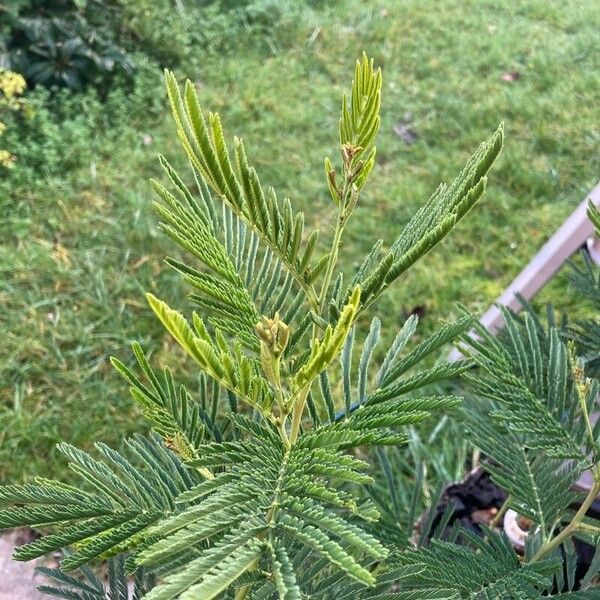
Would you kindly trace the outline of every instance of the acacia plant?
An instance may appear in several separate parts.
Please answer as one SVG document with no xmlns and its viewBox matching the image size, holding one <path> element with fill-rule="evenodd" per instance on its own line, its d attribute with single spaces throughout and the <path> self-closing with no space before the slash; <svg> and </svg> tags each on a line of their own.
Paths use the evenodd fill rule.
<svg viewBox="0 0 600 600">
<path fill-rule="evenodd" d="M 350 281 L 345 281 L 337 265 L 344 234 L 375 164 L 375 140 L 379 127 L 382 74 L 365 55 L 357 64 L 350 95 L 343 98 L 339 130 L 339 160 L 325 159 L 325 175 L 335 216 L 332 239 L 323 245 L 316 230 L 307 231 L 304 215 L 261 182 L 240 138 L 228 147 L 218 114 L 203 112 L 191 81 L 180 88 L 173 73 L 166 73 L 166 84 L 177 132 L 191 167 L 191 177 L 180 176 L 163 156 L 164 182 L 153 182 L 163 231 L 191 255 L 188 262 L 166 259 L 191 288 L 190 301 L 200 310 L 189 318 L 149 293 L 149 306 L 201 374 L 198 396 L 176 382 L 171 370 L 156 371 L 138 344 L 132 346 L 139 368 L 136 373 L 116 358 L 112 363 L 130 385 L 132 395 L 153 427 L 151 435 L 129 438 L 119 452 L 97 442 L 95 457 L 64 443 L 59 445 L 82 484 L 77 486 L 45 479 L 0 488 L 0 527 L 35 526 L 46 534 L 16 551 L 17 560 L 28 560 L 65 548 L 58 579 L 67 598 L 103 598 L 104 590 L 85 565 L 99 558 L 112 557 L 111 598 L 127 597 L 121 568 L 139 577 L 138 593 L 149 600 L 230 598 L 243 599 L 357 598 L 402 599 L 435 598 L 532 598 L 550 588 L 557 561 L 537 560 L 523 565 L 504 536 L 491 532 L 480 539 L 464 533 L 465 547 L 443 542 L 415 550 L 409 542 L 410 532 L 380 517 L 378 507 L 367 495 L 376 463 L 368 449 L 404 444 L 407 427 L 458 405 L 458 397 L 434 392 L 431 385 L 473 368 L 474 359 L 422 367 L 422 361 L 473 326 L 468 314 L 411 347 L 417 319 L 409 318 L 387 350 L 378 349 L 379 365 L 374 358 L 380 339 L 380 320 L 365 321 L 370 308 L 406 271 L 442 240 L 485 194 L 486 174 L 503 145 L 502 126 L 481 145 L 451 185 L 440 185 L 393 242 L 376 241 Z M 86 568 L 86 584 L 67 573 L 81 567 Z M 578 431 L 573 444 L 580 443 L 583 433 Z"/>
</svg>

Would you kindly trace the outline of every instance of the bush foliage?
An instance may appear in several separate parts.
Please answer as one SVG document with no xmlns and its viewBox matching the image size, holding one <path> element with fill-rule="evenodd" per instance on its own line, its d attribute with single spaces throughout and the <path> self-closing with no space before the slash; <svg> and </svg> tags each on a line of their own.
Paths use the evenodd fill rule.
<svg viewBox="0 0 600 600">
<path fill-rule="evenodd" d="M 324 159 L 335 229 L 323 253 L 318 230 L 306 231 L 304 214 L 262 182 L 239 137 L 229 147 L 218 113 L 204 112 L 192 81 L 181 87 L 173 73 L 166 72 L 166 85 L 178 137 L 191 168 L 191 183 L 162 156 L 163 180 L 154 182 L 161 227 L 192 259 L 166 259 L 191 289 L 189 299 L 199 310 L 189 318 L 149 292 L 148 304 L 175 342 L 201 372 L 198 398 L 166 368 L 159 374 L 139 344 L 133 344 L 138 372 L 112 358 L 154 431 L 127 441 L 122 453 L 97 442 L 95 457 L 63 442 L 59 447 L 85 485 L 77 487 L 48 479 L 0 488 L 0 526 L 44 526 L 48 534 L 18 549 L 15 558 L 26 561 L 60 549 L 68 551 L 54 575 L 68 587 L 46 591 L 67 598 L 77 597 L 82 585 L 64 573 L 112 555 L 109 597 L 124 585 L 124 572 L 137 573 L 137 590 L 150 600 L 231 598 L 330 599 L 351 596 L 364 599 L 544 598 L 548 595 L 595 598 L 598 590 L 588 589 L 598 568 L 595 559 L 583 579 L 576 579 L 573 538 L 582 535 L 595 544 L 600 527 L 585 513 L 600 491 L 600 428 L 589 419 L 598 394 L 598 382 L 588 378 L 573 345 L 554 324 L 545 329 L 529 312 L 524 319 L 506 313 L 507 335 L 498 341 L 479 327 L 480 341 L 467 335 L 475 320 L 469 313 L 416 344 L 410 344 L 417 322 L 411 316 L 375 365 L 374 355 L 381 339 L 381 322 L 373 317 L 365 337 L 356 326 L 374 303 L 428 252 L 440 243 L 484 196 L 488 172 L 503 146 L 502 125 L 480 146 L 451 184 L 441 184 L 392 243 L 376 242 L 348 282 L 338 267 L 342 241 L 374 167 L 383 74 L 365 55 L 357 64 L 350 94 L 343 97 L 339 129 L 339 159 Z M 405 431 L 439 412 L 453 413 L 461 399 L 432 386 L 460 375 L 466 376 L 477 402 L 462 409 L 464 426 L 490 461 L 484 466 L 508 495 L 505 505 L 532 521 L 522 559 L 503 533 L 483 526 L 478 533 L 462 529 L 458 520 L 450 530 L 424 528 L 418 541 L 410 539 L 415 509 L 408 508 L 402 524 L 383 518 L 371 491 L 377 466 L 385 473 L 388 494 L 395 494 L 394 474 L 386 469 L 386 452 L 409 441 Z M 428 368 L 424 360 L 462 335 L 465 359 Z M 569 510 L 579 497 L 570 487 L 587 470 L 593 479 L 574 514 Z"/>
</svg>

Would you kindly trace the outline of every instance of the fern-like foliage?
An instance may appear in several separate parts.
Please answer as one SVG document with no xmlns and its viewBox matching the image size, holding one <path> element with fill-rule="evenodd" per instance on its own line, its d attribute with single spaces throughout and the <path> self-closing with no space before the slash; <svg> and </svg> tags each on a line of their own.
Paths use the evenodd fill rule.
<svg viewBox="0 0 600 600">
<path fill-rule="evenodd" d="M 64 572 L 59 569 L 52 569 L 44 566 L 38 567 L 37 571 L 48 579 L 54 580 L 54 584 L 45 584 L 38 587 L 39 591 L 53 597 L 62 598 L 66 600 L 139 600 L 155 586 L 155 578 L 141 569 L 137 571 L 130 587 L 130 580 L 125 568 L 125 554 L 120 554 L 108 561 L 107 580 L 106 584 L 89 566 L 84 566 L 79 569 L 81 577 L 75 577 Z"/>
<path fill-rule="evenodd" d="M 480 146 L 451 185 L 442 184 L 412 218 L 386 252 L 381 253 L 381 243 L 375 245 L 373 250 L 364 260 L 353 279 L 351 286 L 360 285 L 362 289 L 362 302 L 365 307 L 371 304 L 418 260 L 443 240 L 456 225 L 476 204 L 484 194 L 487 180 L 486 174 L 502 148 L 503 140 L 503 128 L 501 125 L 488 140 Z M 343 297 L 339 290 L 337 295 L 332 293 L 330 301 L 333 311 Z"/>
<path fill-rule="evenodd" d="M 198 474 L 186 468 L 180 459 L 156 439 L 137 437 L 126 442 L 126 452 L 119 453 L 100 443 L 95 446 L 101 458 L 96 458 L 67 444 L 61 444 L 59 448 L 69 460 L 69 466 L 84 484 L 80 487 L 45 480 L 23 485 L 10 485 L 0 488 L 0 528 L 25 526 L 52 527 L 54 532 L 21 547 L 14 553 L 17 560 L 30 560 L 72 545 L 76 550 L 63 559 L 61 567 L 68 571 L 81 566 L 98 557 L 115 555 L 135 547 L 143 540 L 148 529 L 176 509 L 175 499 L 202 479 Z"/>
<path fill-rule="evenodd" d="M 450 542 L 433 540 L 430 547 L 402 553 L 399 558 L 402 565 L 421 566 L 421 570 L 406 581 L 406 587 L 419 589 L 424 588 L 441 593 L 446 593 L 448 598 L 500 599 L 540 598 L 542 593 L 550 587 L 554 575 L 561 565 L 559 560 L 551 559 L 521 566 L 512 546 L 506 537 L 488 532 L 488 536 L 484 539 L 469 531 L 462 530 L 461 535 L 466 541 L 466 545 L 460 545 Z"/>
<path fill-rule="evenodd" d="M 573 600 L 600 598 L 599 589 L 574 590 L 576 562 L 572 545 L 565 558 L 558 552 L 542 560 L 524 561 L 516 554 L 509 540 L 504 534 L 485 529 L 483 537 L 461 527 L 454 527 L 446 540 L 433 539 L 429 545 L 398 554 L 398 563 L 403 569 L 412 568 L 395 586 L 398 591 L 387 596 L 396 600 L 444 598 L 448 600 L 474 599 L 479 600 L 503 600 L 540 599 L 548 597 L 569 598 Z M 582 580 L 582 587 L 586 587 L 597 572 L 597 565 L 592 565 Z"/>
<path fill-rule="evenodd" d="M 166 180 L 153 183 L 162 229 L 190 255 L 190 260 L 167 259 L 191 287 L 190 299 L 199 311 L 188 317 L 153 295 L 146 296 L 151 308 L 174 340 L 201 372 L 198 396 L 177 385 L 170 370 L 156 371 L 139 345 L 133 345 L 139 372 L 117 359 L 112 360 L 155 432 L 148 438 L 133 438 L 120 453 L 97 443 L 97 458 L 65 445 L 61 446 L 83 484 L 79 488 L 44 479 L 28 485 L 0 487 L 0 527 L 31 525 L 49 530 L 47 535 L 16 551 L 22 561 L 61 549 L 68 550 L 60 568 L 69 571 L 96 559 L 127 553 L 127 572 L 152 572 L 159 584 L 143 596 L 152 600 L 199 599 L 423 598 L 408 585 L 423 570 L 418 561 L 401 565 L 396 556 L 409 537 L 397 527 L 379 523 L 379 511 L 361 490 L 373 483 L 371 447 L 381 459 L 385 447 L 405 443 L 409 429 L 435 413 L 454 410 L 460 399 L 431 388 L 474 367 L 471 358 L 454 364 L 432 364 L 431 357 L 471 327 L 474 319 L 467 315 L 416 344 L 410 342 L 418 323 L 411 317 L 378 362 L 381 322 L 374 318 L 364 341 L 357 319 L 400 275 L 444 238 L 483 195 L 487 172 L 502 147 L 502 126 L 478 150 L 451 186 L 441 186 L 384 254 L 378 241 L 348 286 L 336 272 L 345 229 L 376 162 L 375 140 L 380 122 L 382 74 L 365 55 L 357 63 L 351 93 L 343 99 L 339 130 L 341 167 L 337 174 L 332 161 L 326 160 L 326 176 L 336 215 L 331 247 L 319 256 L 318 231 L 307 231 L 304 215 L 295 211 L 289 198 L 281 202 L 272 188 L 263 185 L 239 138 L 228 146 L 218 114 L 204 112 L 192 82 L 179 86 L 174 74 L 166 73 L 167 91 L 179 138 L 192 169 L 189 181 L 161 157 Z M 66 574 L 62 582 L 72 586 L 75 599 L 80 590 Z M 491 570 L 494 558 L 479 560 Z M 405 581 L 406 591 L 397 592 L 397 582 Z M 579 444 L 579 429 L 568 439 Z M 432 599 L 445 597 L 434 589 Z"/>
<path fill-rule="evenodd" d="M 298 444 L 289 449 L 284 446 L 276 431 L 265 427 L 260 439 L 207 446 L 193 466 L 223 469 L 215 478 L 199 485 L 181 497 L 181 501 L 192 503 L 187 509 L 160 524 L 152 533 L 161 538 L 143 549 L 137 557 L 138 563 L 149 566 L 174 559 L 190 548 L 196 548 L 205 539 L 213 541 L 206 550 L 183 569 L 166 578 L 149 596 L 156 600 L 177 597 L 190 587 L 183 597 L 214 597 L 213 580 L 234 582 L 244 571 L 265 561 L 268 565 L 275 555 L 279 559 L 272 564 L 277 577 L 298 588 L 292 572 L 286 573 L 285 565 L 291 540 L 320 554 L 332 565 L 365 584 L 374 582 L 373 574 L 362 565 L 359 556 L 382 559 L 388 552 L 378 541 L 350 519 L 367 520 L 375 518 L 374 511 L 358 507 L 353 497 L 327 486 L 329 478 L 359 483 L 371 480 L 364 472 L 367 465 L 339 450 L 368 442 L 370 436 L 376 441 L 386 441 L 378 431 L 347 429 L 337 436 L 305 435 Z M 255 431 L 259 425 L 251 421 L 247 426 Z M 246 425 L 242 417 L 237 417 L 237 424 Z M 240 558 L 240 544 L 245 550 Z"/>
<path fill-rule="evenodd" d="M 503 308 L 507 335 L 500 339 L 493 338 L 482 327 L 478 327 L 479 336 L 485 336 L 485 343 L 469 342 L 478 365 L 484 369 L 486 377 L 476 376 L 472 378 L 478 390 L 499 403 L 497 415 L 503 421 L 511 423 L 514 432 L 528 434 L 530 447 L 542 449 L 554 458 L 580 458 L 586 449 L 592 450 L 596 441 L 589 438 L 584 419 L 579 419 L 585 406 L 592 406 L 595 384 L 584 380 L 578 369 L 577 361 L 567 344 L 561 338 L 555 325 L 544 331 L 528 312 L 521 319 Z"/>
<path fill-rule="evenodd" d="M 165 327 L 186 353 L 194 359 L 205 373 L 240 398 L 260 410 L 268 410 L 275 399 L 266 380 L 261 373 L 259 361 L 246 355 L 242 349 L 242 343 L 236 342 L 232 349 L 219 329 L 213 337 L 208 331 L 202 319 L 194 312 L 193 328 L 180 313 L 172 309 L 164 302 L 148 294 L 148 302 Z"/>
<path fill-rule="evenodd" d="M 583 471 L 595 465 L 600 457 L 600 431 L 592 426 L 589 415 L 593 410 L 598 393 L 597 383 L 585 377 L 571 346 L 563 341 L 556 326 L 545 329 L 528 311 L 522 319 L 504 309 L 506 333 L 497 340 L 479 326 L 478 333 L 484 341 L 470 341 L 470 352 L 481 370 L 475 375 L 468 375 L 473 391 L 483 399 L 471 402 L 465 412 L 465 422 L 476 443 L 491 459 L 487 468 L 496 482 L 509 493 L 511 507 L 538 525 L 542 540 L 552 536 L 565 510 L 577 497 L 570 488 Z"/>
<path fill-rule="evenodd" d="M 325 167 L 330 193 L 335 203 L 343 209 L 342 218 L 347 219 L 354 208 L 360 190 L 366 182 L 375 164 L 376 147 L 373 145 L 381 123 L 379 113 L 381 101 L 382 74 L 380 69 L 374 70 L 373 61 L 363 54 L 362 60 L 357 62 L 350 100 L 343 94 L 341 115 L 339 125 L 339 138 L 342 157 L 343 170 L 342 181 L 338 181 L 330 159 L 325 159 Z"/>
<path fill-rule="evenodd" d="M 584 356 L 586 373 L 596 378 L 600 377 L 600 322 L 596 319 L 589 318 L 575 323 L 571 330 L 571 334 L 581 349 Z M 600 310 L 600 269 L 594 264 L 586 251 L 582 251 L 582 264 L 570 263 L 569 280 L 582 296 L 588 300 L 591 305 L 596 311 Z M 594 226 L 596 239 L 600 239 L 600 210 L 590 201 L 588 205 L 587 215 Z"/>
<path fill-rule="evenodd" d="M 290 199 L 281 204 L 272 188 L 264 189 L 254 167 L 249 166 L 243 141 L 236 138 L 234 145 L 234 165 L 227 147 L 219 116 L 213 112 L 205 116 L 200 106 L 193 83 L 187 81 L 182 94 L 173 74 L 166 72 L 167 88 L 177 128 L 177 132 L 188 157 L 199 178 L 213 189 L 235 215 L 246 223 L 260 239 L 266 243 L 299 284 L 310 294 L 310 285 L 319 274 L 321 268 L 310 265 L 310 256 L 315 247 L 317 233 L 310 234 L 311 241 L 303 246 L 304 214 L 293 212 Z"/>
<path fill-rule="evenodd" d="M 139 377 L 129 368 L 116 358 L 111 361 L 114 367 L 130 385 L 130 393 L 143 412 L 144 416 L 153 427 L 154 431 L 162 437 L 164 444 L 173 450 L 185 461 L 197 458 L 198 447 L 205 442 L 222 441 L 231 433 L 228 429 L 228 422 L 217 419 L 225 395 L 227 405 L 234 411 L 237 407 L 237 398 L 222 388 L 217 381 L 208 379 L 204 373 L 200 375 L 198 398 L 194 398 L 184 385 L 177 386 L 170 370 L 165 368 L 161 377 L 153 369 L 140 345 L 134 342 L 133 350 L 144 377 Z"/>
</svg>

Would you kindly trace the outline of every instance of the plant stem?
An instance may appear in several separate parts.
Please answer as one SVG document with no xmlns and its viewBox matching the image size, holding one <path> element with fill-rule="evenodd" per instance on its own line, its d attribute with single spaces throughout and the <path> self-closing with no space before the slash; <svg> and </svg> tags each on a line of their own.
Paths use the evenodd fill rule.
<svg viewBox="0 0 600 600">
<path fill-rule="evenodd" d="M 585 395 L 580 388 L 579 384 L 576 383 L 575 387 L 577 392 L 582 413 L 586 424 L 586 428 L 588 436 L 590 443 L 593 447 L 595 443 L 595 437 L 594 439 L 593 428 L 590 419 L 585 397 Z"/>
<path fill-rule="evenodd" d="M 253 584 L 249 584 L 243 587 L 242 587 L 237 590 L 235 595 L 234 600 L 245 600 L 250 592 Z M 258 557 L 250 566 L 248 570 L 255 570 L 259 563 Z"/>
<path fill-rule="evenodd" d="M 347 194 L 345 191 L 339 204 L 334 235 L 323 282 L 318 300 L 319 312 L 320 317 L 327 297 L 327 293 L 332 279 L 335 266 L 337 262 L 338 254 L 344 227 L 342 217 Z"/>
<path fill-rule="evenodd" d="M 595 526 L 587 523 L 581 522 L 580 522 L 578 526 L 579 530 L 584 531 L 594 535 L 600 535 L 600 527 Z"/>
<path fill-rule="evenodd" d="M 592 426 L 586 401 L 586 397 L 588 392 L 588 387 L 583 369 L 577 364 L 577 360 L 574 353 L 574 349 L 571 342 L 568 347 L 570 367 L 574 382 L 575 383 L 574 388 L 577 395 L 582 415 L 584 419 L 589 440 L 592 447 L 594 446 L 595 440 Z"/>
<path fill-rule="evenodd" d="M 280 435 L 281 438 L 286 448 L 290 448 L 290 443 L 285 427 L 286 419 L 282 416 L 281 420 L 278 424 L 278 428 Z"/>
<path fill-rule="evenodd" d="M 567 539 L 579 529 L 582 521 L 591 505 L 600 492 L 600 474 L 597 467 L 593 470 L 594 478 L 594 484 L 585 499 L 581 506 L 571 521 L 560 533 L 543 545 L 533 557 L 530 562 L 537 562 L 546 556 L 558 547 Z"/>
<path fill-rule="evenodd" d="M 294 404 L 292 414 L 292 421 L 289 438 L 290 445 L 294 443 L 298 437 L 304 406 L 309 392 L 310 386 L 307 386 L 302 389 Z"/>
<path fill-rule="evenodd" d="M 492 531 L 496 528 L 508 509 L 510 500 L 511 500 L 511 496 L 509 495 L 499 510 L 490 523 L 489 527 Z"/>
<path fill-rule="evenodd" d="M 335 230 L 324 278 L 317 302 L 318 306 L 318 316 L 322 316 L 329 288 L 337 261 L 340 244 L 344 229 L 345 221 L 344 214 L 351 188 L 349 179 L 346 177 L 338 208 Z M 306 386 L 300 393 L 294 404 L 292 411 L 292 420 L 289 438 L 289 444 L 292 445 L 296 440 L 298 436 L 305 404 L 311 386 Z M 313 324 L 312 337 L 314 339 L 316 335 L 316 324 Z"/>
</svg>

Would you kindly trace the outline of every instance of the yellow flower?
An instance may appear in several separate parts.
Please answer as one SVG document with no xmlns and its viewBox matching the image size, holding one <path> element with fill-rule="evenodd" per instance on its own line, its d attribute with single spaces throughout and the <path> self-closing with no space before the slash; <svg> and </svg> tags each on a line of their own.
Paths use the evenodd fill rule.
<svg viewBox="0 0 600 600">
<path fill-rule="evenodd" d="M 0 165 L 6 168 L 12 168 L 16 159 L 16 157 L 6 150 L 0 149 Z"/>
<path fill-rule="evenodd" d="M 9 100 L 23 93 L 25 89 L 26 85 L 25 79 L 20 74 L 9 71 L 0 71 L 0 89 L 4 95 L 5 99 Z"/>
</svg>

